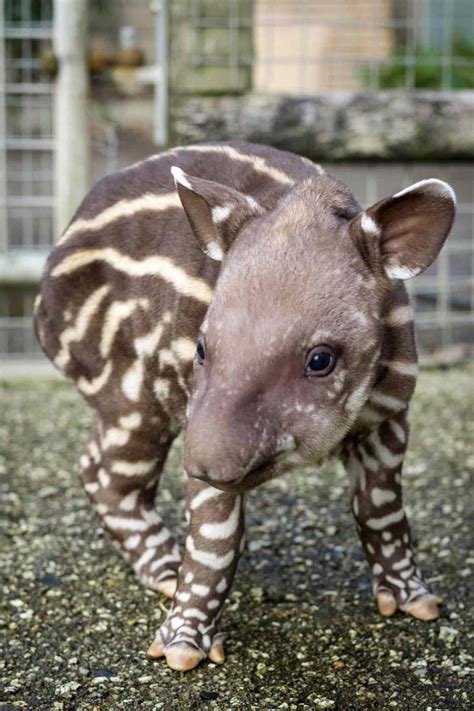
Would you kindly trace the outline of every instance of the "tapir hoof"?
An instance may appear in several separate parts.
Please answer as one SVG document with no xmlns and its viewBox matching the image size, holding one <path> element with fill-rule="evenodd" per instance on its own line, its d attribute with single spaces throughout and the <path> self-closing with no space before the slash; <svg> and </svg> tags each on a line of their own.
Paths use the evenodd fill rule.
<svg viewBox="0 0 474 711">
<path fill-rule="evenodd" d="M 206 656 L 202 651 L 185 643 L 179 643 L 165 647 L 163 641 L 157 637 L 149 648 L 146 654 L 151 658 L 158 658 L 164 656 L 169 667 L 174 670 L 179 671 L 188 671 L 196 667 Z M 214 643 L 208 654 L 209 660 L 217 664 L 222 664 L 225 660 L 225 655 L 223 643 L 219 640 Z"/>
<path fill-rule="evenodd" d="M 169 578 L 161 582 L 157 583 L 156 588 L 157 591 L 163 594 L 168 598 L 171 599 L 173 598 L 177 588 L 177 578 Z"/>
<path fill-rule="evenodd" d="M 427 621 L 433 620 L 439 617 L 438 601 L 436 599 L 429 597 L 431 598 L 421 598 L 410 605 L 406 610 L 407 614 L 411 615 L 417 619 Z"/>
</svg>

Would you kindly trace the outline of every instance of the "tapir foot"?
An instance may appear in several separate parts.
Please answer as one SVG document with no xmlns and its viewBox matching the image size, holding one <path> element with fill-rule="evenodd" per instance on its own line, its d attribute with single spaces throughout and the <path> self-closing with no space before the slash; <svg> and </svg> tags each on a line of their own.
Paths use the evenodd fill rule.
<svg viewBox="0 0 474 711">
<path fill-rule="evenodd" d="M 179 671 L 188 671 L 196 667 L 207 656 L 212 663 L 221 664 L 225 661 L 225 652 L 221 636 L 217 635 L 207 655 L 200 649 L 189 644 L 182 642 L 165 645 L 160 636 L 156 638 L 147 651 L 147 655 L 151 658 L 165 657 L 168 665 L 171 669 Z"/>
<path fill-rule="evenodd" d="M 400 605 L 393 593 L 387 590 L 383 590 L 378 592 L 376 597 L 378 609 L 381 615 L 387 617 L 391 616 L 399 609 L 417 619 L 425 621 L 433 620 L 439 618 L 439 612 L 438 605 L 442 604 L 442 599 L 429 593 L 422 597 L 407 605 Z"/>
</svg>

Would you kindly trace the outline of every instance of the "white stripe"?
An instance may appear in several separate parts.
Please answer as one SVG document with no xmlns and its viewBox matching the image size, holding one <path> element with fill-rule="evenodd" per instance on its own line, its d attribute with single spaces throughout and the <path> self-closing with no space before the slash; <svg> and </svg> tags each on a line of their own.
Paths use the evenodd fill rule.
<svg viewBox="0 0 474 711">
<path fill-rule="evenodd" d="M 234 506 L 229 516 L 225 521 L 217 523 L 206 523 L 202 525 L 199 530 L 200 535 L 208 539 L 215 540 L 220 540 L 227 539 L 235 533 L 239 522 L 240 514 L 241 497 L 237 496 Z"/>
<path fill-rule="evenodd" d="M 211 152 L 220 153 L 226 155 L 234 161 L 250 164 L 255 171 L 263 173 L 274 180 L 288 185 L 292 185 L 296 182 L 283 171 L 268 164 L 262 157 L 240 153 L 234 147 L 222 145 L 216 146 L 210 146 L 202 145 L 200 146 L 189 146 L 178 149 L 181 151 L 184 150 L 202 152 Z"/>
<path fill-rule="evenodd" d="M 130 550 L 137 548 L 140 543 L 143 537 L 139 534 L 135 534 L 131 536 L 130 536 L 125 540 L 123 546 L 124 544 L 125 549 Z"/>
<path fill-rule="evenodd" d="M 125 199 L 115 203 L 98 214 L 91 218 L 81 218 L 72 223 L 57 243 L 61 244 L 79 232 L 88 231 L 99 231 L 111 223 L 117 220 L 132 216 L 140 211 L 151 210 L 157 212 L 166 210 L 170 208 L 180 208 L 181 204 L 178 196 L 173 190 L 173 192 L 157 194 L 146 193 L 134 199 Z"/>
<path fill-rule="evenodd" d="M 376 507 L 380 507 L 387 503 L 394 501 L 397 497 L 395 492 L 389 489 L 383 489 L 376 487 L 374 487 L 371 492 L 371 497 L 372 501 Z"/>
<path fill-rule="evenodd" d="M 404 510 L 400 508 L 400 510 L 379 518 L 371 518 L 366 521 L 366 526 L 374 530 L 382 530 L 386 528 L 395 523 L 399 522 L 403 519 L 404 515 Z"/>
<path fill-rule="evenodd" d="M 400 443 L 404 444 L 407 438 L 406 433 L 402 426 L 397 422 L 393 420 L 389 420 L 389 425 L 393 433 Z"/>
<path fill-rule="evenodd" d="M 111 304 L 104 317 L 100 343 L 100 351 L 103 358 L 108 357 L 116 335 L 120 328 L 122 321 L 128 319 L 139 306 L 143 309 L 148 308 L 149 303 L 148 299 L 131 299 L 127 301 L 116 301 Z"/>
<path fill-rule="evenodd" d="M 123 416 L 119 418 L 119 423 L 120 427 L 129 430 L 133 430 L 137 429 L 140 425 L 142 421 L 142 416 L 140 412 L 136 411 L 129 414 L 130 415 Z"/>
<path fill-rule="evenodd" d="M 165 527 L 158 533 L 148 536 L 145 543 L 146 547 L 157 547 L 161 545 L 168 540 L 171 536 L 170 531 Z"/>
<path fill-rule="evenodd" d="M 53 359 L 58 368 L 64 368 L 70 360 L 70 345 L 74 342 L 80 341 L 85 335 L 91 320 L 97 311 L 101 303 L 111 288 L 107 285 L 104 285 L 93 292 L 86 300 L 81 308 L 78 312 L 74 325 L 66 328 L 61 334 L 59 340 L 61 345 L 58 355 Z"/>
<path fill-rule="evenodd" d="M 161 567 L 166 564 L 172 562 L 180 562 L 180 557 L 179 553 L 177 554 L 172 553 L 163 556 L 158 560 L 153 562 L 150 568 L 150 572 L 153 572 Z M 171 571 L 172 572 L 175 576 L 175 571 Z M 160 578 L 162 575 L 160 573 Z"/>
<path fill-rule="evenodd" d="M 183 617 L 186 618 L 193 617 L 198 619 L 202 621 L 204 621 L 207 619 L 207 615 L 196 608 L 187 608 L 183 613 Z"/>
<path fill-rule="evenodd" d="M 190 505 L 190 509 L 194 510 L 198 508 L 209 499 L 223 494 L 223 492 L 213 487 L 207 487 L 200 491 L 192 500 Z"/>
<path fill-rule="evenodd" d="M 106 525 L 113 529 L 117 529 L 133 531 L 143 531 L 147 530 L 149 526 L 146 522 L 141 519 L 137 519 L 106 515 L 104 518 Z"/>
<path fill-rule="evenodd" d="M 229 566 L 235 556 L 234 550 L 231 549 L 227 554 L 222 555 L 218 555 L 212 552 L 201 550 L 196 548 L 192 536 L 188 535 L 186 542 L 186 547 L 191 556 L 191 558 L 200 564 L 215 570 L 223 569 Z"/>
<path fill-rule="evenodd" d="M 133 462 L 122 460 L 115 460 L 112 464 L 111 471 L 114 473 L 125 476 L 131 476 L 147 474 L 156 466 L 157 458 L 149 460 L 141 460 Z"/>
<path fill-rule="evenodd" d="M 120 252 L 111 246 L 102 248 L 77 250 L 65 257 L 51 272 L 51 277 L 59 277 L 82 268 L 96 261 L 102 260 L 115 269 L 124 273 L 131 277 L 153 276 L 161 278 L 175 288 L 181 295 L 188 296 L 204 303 L 209 304 L 212 298 L 212 290 L 204 280 L 189 275 L 180 267 L 167 257 L 156 255 L 139 260 L 134 259 L 128 255 Z"/>
<path fill-rule="evenodd" d="M 404 325 L 413 321 L 413 314 L 411 306 L 407 305 L 394 308 L 387 316 L 385 320 L 385 325 L 392 327 L 400 326 Z"/>
<path fill-rule="evenodd" d="M 416 377 L 418 372 L 418 366 L 416 362 L 410 362 L 391 360 L 385 360 L 380 362 L 380 365 L 394 371 L 399 374 L 405 376 L 412 377 Z"/>
<path fill-rule="evenodd" d="M 400 399 L 390 395 L 388 395 L 378 390 L 373 390 L 369 397 L 369 402 L 384 408 L 398 412 L 407 407 L 407 403 Z"/>
<path fill-rule="evenodd" d="M 404 453 L 398 454 L 393 453 L 384 445 L 382 443 L 378 432 L 374 432 L 370 435 L 369 440 L 374 447 L 377 456 L 382 464 L 387 467 L 392 468 L 398 467 L 402 462 L 404 458 Z"/>
<path fill-rule="evenodd" d="M 138 560 L 134 563 L 133 567 L 138 570 L 150 561 L 154 556 L 156 552 L 156 548 L 151 548 L 144 551 Z"/>
<path fill-rule="evenodd" d="M 78 389 L 83 393 L 90 396 L 97 394 L 106 384 L 112 372 L 112 362 L 108 360 L 101 373 L 96 378 L 89 380 L 81 376 L 77 382 Z"/>
<path fill-rule="evenodd" d="M 130 432 L 126 430 L 119 428 L 113 427 L 106 430 L 102 439 L 101 440 L 101 445 L 103 450 L 106 450 L 112 447 L 121 447 L 127 444 L 130 438 Z"/>
</svg>

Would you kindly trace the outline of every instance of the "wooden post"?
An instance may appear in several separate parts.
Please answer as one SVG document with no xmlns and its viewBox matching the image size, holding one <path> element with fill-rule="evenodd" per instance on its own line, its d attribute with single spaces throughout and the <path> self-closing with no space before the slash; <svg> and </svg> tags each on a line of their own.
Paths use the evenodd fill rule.
<svg viewBox="0 0 474 711">
<path fill-rule="evenodd" d="M 87 50 L 86 38 L 87 26 L 87 0 L 54 0 L 54 51 L 58 61 L 58 74 L 56 86 L 55 109 L 55 128 L 56 146 L 55 169 L 56 205 L 56 219 L 55 230 L 58 237 L 66 227 L 89 187 L 89 135 L 87 115 L 88 95 Z"/>
</svg>

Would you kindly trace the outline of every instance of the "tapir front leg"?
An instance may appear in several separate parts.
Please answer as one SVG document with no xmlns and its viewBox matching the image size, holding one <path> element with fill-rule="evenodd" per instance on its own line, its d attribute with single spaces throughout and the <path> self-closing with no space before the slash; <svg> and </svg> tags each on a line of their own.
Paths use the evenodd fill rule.
<svg viewBox="0 0 474 711">
<path fill-rule="evenodd" d="M 187 509 L 189 516 L 189 527 L 186 540 L 186 548 L 179 574 L 177 591 L 168 617 L 148 651 L 149 657 L 165 656 L 170 668 L 183 671 L 191 669 L 207 656 L 216 663 L 223 663 L 224 657 L 223 637 L 220 631 L 220 618 L 225 600 L 230 589 L 244 541 L 244 521 L 243 496 L 221 491 L 188 476 L 187 491 Z"/>
<path fill-rule="evenodd" d="M 365 438 L 353 440 L 350 444 L 346 464 L 353 482 L 352 507 L 361 540 L 372 572 L 374 590 L 380 614 L 387 616 L 394 614 L 397 608 L 419 619 L 430 620 L 439 617 L 437 599 L 431 592 L 415 563 L 411 545 L 410 530 L 402 501 L 401 471 L 408 438 L 407 412 L 404 411 L 383 423 Z"/>
</svg>

